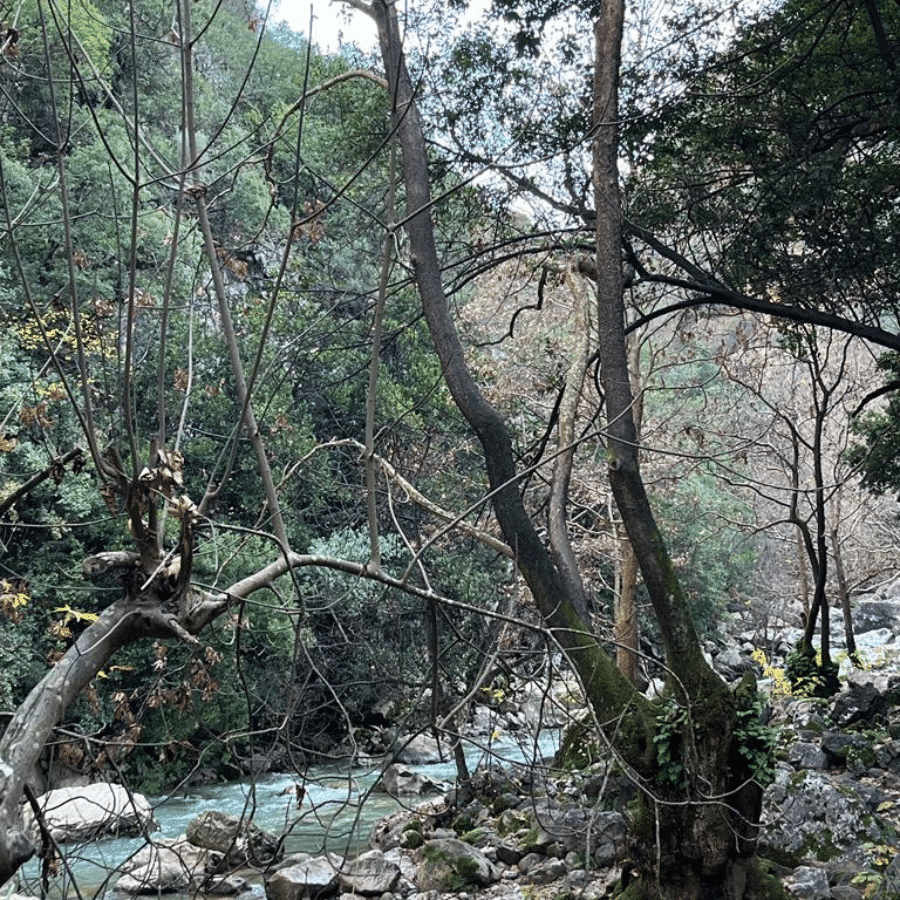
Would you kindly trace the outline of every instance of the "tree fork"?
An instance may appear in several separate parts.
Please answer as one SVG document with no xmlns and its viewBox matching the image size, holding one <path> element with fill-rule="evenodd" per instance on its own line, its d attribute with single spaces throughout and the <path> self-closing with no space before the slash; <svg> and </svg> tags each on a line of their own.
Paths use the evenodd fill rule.
<svg viewBox="0 0 900 900">
<path fill-rule="evenodd" d="M 402 164 L 407 200 L 406 230 L 409 236 L 414 273 L 425 316 L 450 394 L 482 445 L 495 515 L 543 618 L 576 669 L 599 722 L 633 751 L 636 745 L 644 750 L 632 761 L 649 775 L 652 764 L 652 705 L 632 687 L 598 643 L 588 624 L 580 617 L 565 585 L 522 502 L 509 433 L 502 418 L 485 398 L 466 365 L 463 348 L 448 310 L 435 241 L 431 207 L 430 175 L 420 114 L 415 101 L 415 94 L 402 51 L 395 5 L 387 0 L 375 0 L 370 4 L 350 0 L 352 5 L 369 13 L 376 22 L 384 65 L 394 104 L 395 127 L 402 152 Z"/>
</svg>

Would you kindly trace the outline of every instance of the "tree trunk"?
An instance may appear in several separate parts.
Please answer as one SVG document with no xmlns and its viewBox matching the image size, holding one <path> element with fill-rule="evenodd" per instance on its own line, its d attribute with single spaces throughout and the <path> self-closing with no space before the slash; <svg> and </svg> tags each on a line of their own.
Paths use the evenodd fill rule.
<svg viewBox="0 0 900 900">
<path fill-rule="evenodd" d="M 594 124 L 594 172 L 601 376 L 606 401 L 609 478 L 616 503 L 643 576 L 660 629 L 669 668 L 669 684 L 685 718 L 677 749 L 684 766 L 685 784 L 667 784 L 664 769 L 655 787 L 674 802 L 670 805 L 643 798 L 644 814 L 633 822 L 634 865 L 640 875 L 633 896 L 676 898 L 725 898 L 733 900 L 747 896 L 748 876 L 752 873 L 761 801 L 761 788 L 737 775 L 745 772 L 736 738 L 737 710 L 752 702 L 756 687 L 749 680 L 737 697 L 706 664 L 685 595 L 654 517 L 639 470 L 637 432 L 633 413 L 634 401 L 630 385 L 624 311 L 620 204 L 618 178 L 618 77 L 624 13 L 623 0 L 604 0 L 595 23 Z"/>
<path fill-rule="evenodd" d="M 639 638 L 636 598 L 638 571 L 638 562 L 627 537 L 620 539 L 620 587 L 616 605 L 615 620 L 616 657 L 618 667 L 633 685 L 637 686 L 639 678 L 638 660 Z"/>
<path fill-rule="evenodd" d="M 501 416 L 487 401 L 467 368 L 464 352 L 446 303 L 434 235 L 430 176 L 424 134 L 411 79 L 403 56 L 395 4 L 386 0 L 374 0 L 368 10 L 377 24 L 384 65 L 394 103 L 395 130 L 401 149 L 407 204 L 406 228 L 409 238 L 410 254 L 423 309 L 449 391 L 482 445 L 495 514 L 507 544 L 513 549 L 520 570 L 549 629 L 579 675 L 600 723 L 620 722 L 616 739 L 636 751 L 633 764 L 647 772 L 652 760 L 651 708 L 646 699 L 637 694 L 599 645 L 588 623 L 577 613 L 577 598 L 573 598 L 526 510 L 521 497 L 510 435 Z"/>
</svg>

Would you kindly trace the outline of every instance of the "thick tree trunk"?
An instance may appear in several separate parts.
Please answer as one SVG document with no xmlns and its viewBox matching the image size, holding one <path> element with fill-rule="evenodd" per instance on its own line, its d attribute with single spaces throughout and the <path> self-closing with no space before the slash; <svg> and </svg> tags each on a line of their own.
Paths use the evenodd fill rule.
<svg viewBox="0 0 900 900">
<path fill-rule="evenodd" d="M 746 895 L 753 862 L 762 791 L 734 776 L 743 771 L 736 739 L 738 699 L 707 664 L 702 652 L 685 594 L 654 517 L 639 470 L 638 442 L 628 364 L 624 309 L 618 167 L 618 77 L 624 14 L 623 0 L 605 0 L 595 24 L 594 139 L 598 313 L 602 383 L 606 400 L 609 479 L 619 511 L 641 571 L 662 635 L 673 697 L 682 705 L 685 724 L 679 731 L 678 752 L 684 763 L 685 783 L 655 785 L 672 804 L 643 802 L 645 815 L 635 820 L 635 866 L 640 876 L 634 895 L 672 900 L 707 898 L 738 900 Z M 754 686 L 747 683 L 741 705 L 751 702 Z"/>
</svg>

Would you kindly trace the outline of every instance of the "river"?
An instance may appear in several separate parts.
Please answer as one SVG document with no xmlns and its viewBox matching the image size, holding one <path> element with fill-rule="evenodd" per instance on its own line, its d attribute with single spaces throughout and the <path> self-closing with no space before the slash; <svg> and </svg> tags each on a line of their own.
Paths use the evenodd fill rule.
<svg viewBox="0 0 900 900">
<path fill-rule="evenodd" d="M 384 794 L 371 791 L 381 772 L 378 765 L 370 768 L 324 765 L 311 768 L 303 774 L 302 782 L 307 792 L 299 808 L 293 788 L 300 780 L 296 774 L 267 774 L 251 780 L 196 787 L 175 795 L 150 799 L 160 828 L 151 837 L 171 839 L 183 835 L 190 821 L 203 811 L 216 810 L 251 819 L 259 827 L 277 835 L 286 834 L 285 853 L 330 851 L 344 855 L 364 849 L 372 827 L 379 818 L 400 808 L 401 802 Z M 69 896 L 93 897 L 116 880 L 115 869 L 144 845 L 142 837 L 97 840 L 89 844 L 64 846 L 66 859 L 71 875 L 64 873 L 52 880 L 50 897 Z M 471 771 L 488 760 L 504 764 L 545 759 L 555 753 L 559 737 L 558 730 L 543 730 L 536 742 L 532 736 L 518 742 L 507 736 L 483 745 L 473 742 L 467 744 L 466 757 Z M 436 782 L 452 782 L 457 774 L 452 761 L 439 763 L 406 766 Z M 20 892 L 40 896 L 39 867 L 34 860 L 19 872 Z M 415 804 L 425 798 L 411 797 L 405 802 Z M 254 891 L 262 897 L 259 885 Z"/>
</svg>

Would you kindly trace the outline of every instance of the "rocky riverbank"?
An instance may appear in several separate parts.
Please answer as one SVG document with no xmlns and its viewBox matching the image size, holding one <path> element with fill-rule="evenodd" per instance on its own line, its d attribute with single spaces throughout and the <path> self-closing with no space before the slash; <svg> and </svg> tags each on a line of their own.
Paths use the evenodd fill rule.
<svg viewBox="0 0 900 900">
<path fill-rule="evenodd" d="M 368 851 L 348 859 L 333 853 L 282 856 L 280 839 L 226 816 L 200 816 L 181 838 L 149 843 L 122 868 L 113 888 L 121 895 L 163 892 L 222 894 L 243 892 L 254 882 L 269 900 L 318 900 L 341 895 L 396 900 L 535 900 L 564 897 L 592 900 L 611 895 L 623 872 L 630 802 L 636 789 L 613 766 L 596 756 L 573 772 L 548 764 L 480 767 L 464 791 L 431 781 L 415 769 L 435 751 L 426 738 L 405 741 L 397 762 L 384 771 L 380 787 L 402 799 L 407 807 L 379 821 L 371 833 Z M 759 854 L 790 896 L 806 900 L 898 900 L 900 891 L 900 599 L 894 596 L 866 598 L 858 605 L 858 643 L 866 666 L 861 670 L 842 662 L 843 690 L 828 700 L 786 695 L 778 662 L 797 636 L 785 628 L 767 637 L 748 629 L 707 650 L 714 664 L 728 680 L 754 666 L 770 696 L 769 724 L 778 734 L 774 779 L 765 794 Z M 533 718 L 567 720 L 579 715 L 574 686 L 556 682 L 552 694 L 519 692 L 502 699 L 494 697 L 476 709 L 469 733 L 487 742 L 499 731 L 527 733 L 534 726 Z M 578 739 L 590 744 L 588 730 Z"/>
</svg>

